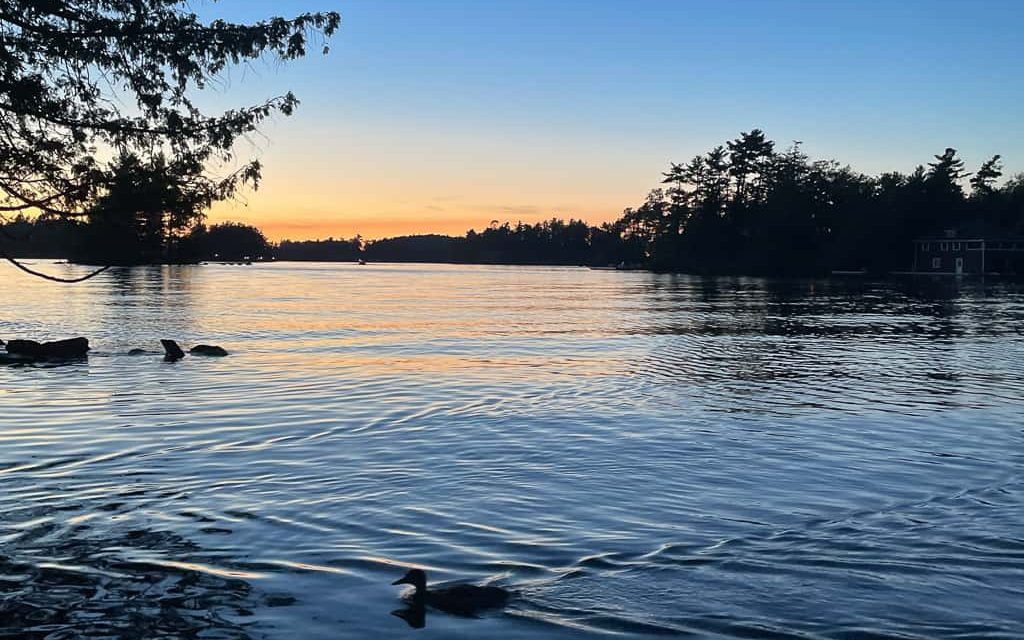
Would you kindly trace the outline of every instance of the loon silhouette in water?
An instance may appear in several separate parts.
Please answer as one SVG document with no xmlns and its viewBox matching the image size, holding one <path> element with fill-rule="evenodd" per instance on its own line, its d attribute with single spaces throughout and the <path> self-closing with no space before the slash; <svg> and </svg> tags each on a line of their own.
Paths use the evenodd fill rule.
<svg viewBox="0 0 1024 640">
<path fill-rule="evenodd" d="M 415 591 L 405 598 L 414 607 L 427 606 L 451 614 L 463 616 L 473 616 L 482 610 L 499 608 L 505 605 L 510 596 L 509 592 L 502 588 L 491 586 L 457 585 L 447 587 L 428 589 L 426 574 L 422 569 L 411 569 L 401 578 L 392 583 L 394 585 L 409 584 L 415 587 Z"/>
</svg>

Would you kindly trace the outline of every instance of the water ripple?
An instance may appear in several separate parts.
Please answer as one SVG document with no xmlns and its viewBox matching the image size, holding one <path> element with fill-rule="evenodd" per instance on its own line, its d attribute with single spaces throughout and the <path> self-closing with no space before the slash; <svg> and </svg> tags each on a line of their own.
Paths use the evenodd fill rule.
<svg viewBox="0 0 1024 640">
<path fill-rule="evenodd" d="M 563 268 L 281 264 L 116 270 L 75 287 L 59 288 L 0 270 L 0 284 L 24 294 L 6 304 L 0 338 L 90 336 L 96 350 L 86 363 L 0 368 L 0 638 L 317 638 L 393 636 L 405 631 L 392 581 L 408 566 L 426 567 L 435 581 L 468 580 L 504 585 L 516 594 L 507 612 L 468 620 L 430 613 L 421 632 L 432 637 L 1013 638 L 1024 636 L 1024 540 L 1019 529 L 1024 508 L 1024 336 L 1024 296 L 1015 285 L 971 282 L 855 283 L 687 277 Z M 158 338 L 224 344 L 230 357 L 163 363 Z M 128 357 L 133 347 L 148 347 L 152 354 Z"/>
</svg>

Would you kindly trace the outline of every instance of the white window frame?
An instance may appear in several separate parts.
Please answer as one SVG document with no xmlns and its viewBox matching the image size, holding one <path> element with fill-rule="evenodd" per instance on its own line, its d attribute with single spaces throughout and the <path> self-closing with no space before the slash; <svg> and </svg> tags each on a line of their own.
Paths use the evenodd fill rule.
<svg viewBox="0 0 1024 640">
<path fill-rule="evenodd" d="M 949 243 L 945 242 L 941 242 L 940 245 L 940 251 L 944 252 L 948 251 L 948 249 Z"/>
<path fill-rule="evenodd" d="M 933 269 L 937 269 L 941 268 L 941 264 L 942 260 L 940 257 L 933 257 L 931 261 L 931 268 Z"/>
<path fill-rule="evenodd" d="M 955 251 L 959 251 L 960 249 L 960 242 L 953 242 L 952 245 L 952 250 Z"/>
</svg>

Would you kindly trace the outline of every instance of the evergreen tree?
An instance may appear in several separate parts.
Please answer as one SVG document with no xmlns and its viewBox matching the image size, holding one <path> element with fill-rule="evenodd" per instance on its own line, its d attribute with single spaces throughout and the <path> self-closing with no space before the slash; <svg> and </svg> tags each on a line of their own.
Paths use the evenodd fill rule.
<svg viewBox="0 0 1024 640">
<path fill-rule="evenodd" d="M 88 211 L 84 234 L 74 258 L 92 264 L 120 264 L 124 265 L 179 260 L 176 245 L 185 232 L 202 220 L 208 207 L 220 197 L 220 184 L 201 175 L 200 168 L 179 159 L 173 162 L 160 153 L 146 161 L 134 154 L 122 153 L 109 167 L 110 179 L 105 191 Z"/>
<path fill-rule="evenodd" d="M 974 195 L 982 195 L 991 193 L 993 191 L 992 186 L 995 181 L 1002 176 L 1001 155 L 995 155 L 990 159 L 983 163 L 979 169 L 970 180 Z"/>
<path fill-rule="evenodd" d="M 286 61 L 305 55 L 311 36 L 330 37 L 339 26 L 340 16 L 333 12 L 303 14 L 290 19 L 275 18 L 249 25 L 217 20 L 204 24 L 189 8 L 188 0 L 66 0 L 36 1 L 0 0 L 0 202 L 0 214 L 35 210 L 63 216 L 82 216 L 120 180 L 97 158 L 122 152 L 144 158 L 163 153 L 168 163 L 202 172 L 233 159 L 235 140 L 256 130 L 260 122 L 273 113 L 291 114 L 299 101 L 290 92 L 258 104 L 212 114 L 202 110 L 194 95 L 232 66 L 269 54 Z M 254 160 L 223 176 L 212 178 L 218 197 L 228 197 L 244 183 L 257 184 L 262 167 Z"/>
</svg>

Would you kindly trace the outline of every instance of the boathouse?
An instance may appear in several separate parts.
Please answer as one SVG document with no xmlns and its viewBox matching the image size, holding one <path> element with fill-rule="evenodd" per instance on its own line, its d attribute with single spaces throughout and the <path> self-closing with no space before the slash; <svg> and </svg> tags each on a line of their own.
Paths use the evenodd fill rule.
<svg viewBox="0 0 1024 640">
<path fill-rule="evenodd" d="M 919 273 L 929 273 L 953 275 L 1024 275 L 1024 237 L 1017 237 L 970 235 L 961 237 L 956 230 L 946 230 L 942 236 L 921 237 L 914 240 L 914 254 L 913 271 Z"/>
</svg>

